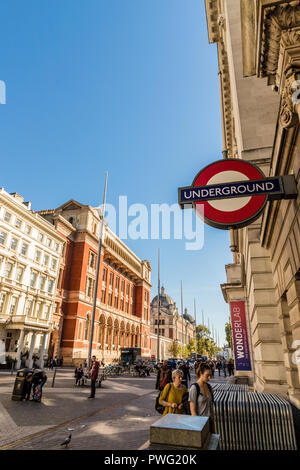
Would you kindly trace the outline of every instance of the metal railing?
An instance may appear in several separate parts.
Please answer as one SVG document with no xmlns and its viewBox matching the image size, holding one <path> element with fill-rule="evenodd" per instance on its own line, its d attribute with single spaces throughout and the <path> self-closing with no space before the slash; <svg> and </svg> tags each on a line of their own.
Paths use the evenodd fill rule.
<svg viewBox="0 0 300 470">
<path fill-rule="evenodd" d="M 249 392 L 247 385 L 228 384 L 213 384 L 214 394 L 214 410 L 216 427 L 216 431 L 220 436 L 220 449 L 227 450 L 296 450 L 297 448 L 291 405 L 287 400 L 278 395 L 272 394 L 253 392 Z"/>
</svg>

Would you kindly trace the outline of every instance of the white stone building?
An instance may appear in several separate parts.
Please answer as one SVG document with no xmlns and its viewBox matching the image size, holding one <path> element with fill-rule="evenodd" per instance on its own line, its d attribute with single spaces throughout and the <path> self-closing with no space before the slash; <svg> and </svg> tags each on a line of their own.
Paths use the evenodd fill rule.
<svg viewBox="0 0 300 470">
<path fill-rule="evenodd" d="M 255 222 L 244 228 L 230 231 L 233 262 L 226 267 L 227 282 L 221 285 L 225 302 L 244 301 L 246 308 L 252 367 L 249 377 L 256 391 L 281 393 L 289 398 L 300 409 L 300 362 L 299 358 L 300 330 L 300 130 L 299 82 L 300 74 L 300 1 L 272 0 L 206 0 L 207 21 L 209 42 L 217 44 L 221 101 L 221 121 L 223 133 L 223 157 L 242 159 L 257 165 L 267 177 L 287 175 L 294 175 L 298 188 L 298 199 L 286 199 L 268 202 L 263 213 Z"/>
<path fill-rule="evenodd" d="M 188 314 L 187 309 L 184 310 L 183 318 L 179 313 L 176 304 L 172 298 L 165 293 L 164 287 L 162 286 L 160 296 L 159 334 L 159 340 L 160 350 L 159 359 L 164 360 L 174 356 L 170 351 L 170 348 L 175 340 L 177 341 L 179 346 L 184 347 L 196 336 L 195 323 L 194 319 Z M 157 345 L 158 323 L 158 296 L 155 296 L 151 302 L 151 319 L 150 328 L 151 350 L 151 355 L 157 357 Z"/>
<path fill-rule="evenodd" d="M 43 366 L 43 357 L 47 350 L 52 321 L 52 313 L 55 307 L 54 302 L 61 254 L 63 249 L 64 239 L 58 234 L 53 226 L 38 214 L 31 210 L 31 203 L 25 202 L 23 198 L 16 193 L 10 194 L 0 187 L 0 336 L 1 350 L 5 349 L 5 355 L 17 360 L 16 367 L 23 365 L 31 367 L 34 361 L 38 366 Z"/>
</svg>

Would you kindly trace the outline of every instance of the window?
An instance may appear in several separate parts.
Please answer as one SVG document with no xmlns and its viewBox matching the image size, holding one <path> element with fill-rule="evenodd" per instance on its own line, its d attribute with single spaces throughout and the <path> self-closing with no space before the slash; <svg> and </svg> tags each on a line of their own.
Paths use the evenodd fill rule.
<svg viewBox="0 0 300 470">
<path fill-rule="evenodd" d="M 23 242 L 21 250 L 21 254 L 24 256 L 26 256 L 28 248 L 28 246 L 25 242 L 24 244 Z"/>
<path fill-rule="evenodd" d="M 111 271 L 109 278 L 109 285 L 112 286 L 113 284 L 114 275 Z"/>
<path fill-rule="evenodd" d="M 15 223 L 15 227 L 20 228 L 22 224 L 22 221 L 20 219 L 16 218 Z"/>
<path fill-rule="evenodd" d="M 43 314 L 43 319 L 47 320 L 49 315 L 49 305 L 45 305 L 44 307 Z"/>
<path fill-rule="evenodd" d="M 56 270 L 57 264 L 57 260 L 54 258 L 52 258 L 52 261 L 51 266 L 53 270 Z"/>
<path fill-rule="evenodd" d="M 14 315 L 15 311 L 16 311 L 17 299 L 16 297 L 12 297 L 10 308 L 9 314 L 12 315 Z"/>
<path fill-rule="evenodd" d="M 59 245 L 56 241 L 54 245 L 54 250 L 58 252 L 59 250 Z"/>
<path fill-rule="evenodd" d="M 0 294 L 0 313 L 3 313 L 4 309 L 4 306 L 6 298 L 6 294 L 2 294 L 4 293 Z"/>
<path fill-rule="evenodd" d="M 52 242 L 50 238 L 47 238 L 46 241 L 46 246 L 49 247 L 51 246 L 51 242 Z"/>
<path fill-rule="evenodd" d="M 40 317 L 41 311 L 41 303 L 38 303 L 36 307 L 35 315 L 34 316 L 38 318 Z"/>
<path fill-rule="evenodd" d="M 107 289 L 102 287 L 101 296 L 101 302 L 104 303 L 105 303 L 106 290 Z"/>
<path fill-rule="evenodd" d="M 121 286 L 121 291 L 124 295 L 125 284 L 125 281 L 123 280 L 122 279 Z"/>
<path fill-rule="evenodd" d="M 25 316 L 30 316 L 31 312 L 32 305 L 32 301 L 27 301 L 25 307 Z"/>
<path fill-rule="evenodd" d="M 45 284 L 46 279 L 45 276 L 41 276 L 40 279 L 40 284 L 39 286 L 40 290 L 44 290 Z"/>
<path fill-rule="evenodd" d="M 20 267 L 17 267 L 16 276 L 16 281 L 20 283 L 22 281 L 23 271 L 24 271 L 22 267 L 18 266 Z"/>
<path fill-rule="evenodd" d="M 25 229 L 25 233 L 28 235 L 30 235 L 31 231 L 31 227 L 27 225 Z"/>
<path fill-rule="evenodd" d="M 0 232 L 0 244 L 3 245 L 5 244 L 5 242 L 7 234 L 4 232 Z"/>
<path fill-rule="evenodd" d="M 34 287 L 36 282 L 37 276 L 38 275 L 34 272 L 32 272 L 30 282 L 30 286 L 33 287 Z"/>
<path fill-rule="evenodd" d="M 111 306 L 112 306 L 112 292 L 109 292 L 108 297 L 108 305 Z"/>
<path fill-rule="evenodd" d="M 94 269 L 96 268 L 96 254 L 94 252 L 90 251 L 89 260 L 89 266 Z"/>
<path fill-rule="evenodd" d="M 129 284 L 127 284 L 126 289 L 126 294 L 128 297 L 129 293 L 129 286 L 130 288 Z"/>
<path fill-rule="evenodd" d="M 46 266 L 48 266 L 49 260 L 49 256 L 45 254 L 44 257 L 43 264 Z"/>
<path fill-rule="evenodd" d="M 8 212 L 5 212 L 4 219 L 4 221 L 9 222 L 10 222 L 11 216 L 12 215 Z"/>
<path fill-rule="evenodd" d="M 17 247 L 18 241 L 16 238 L 12 238 L 10 247 L 11 249 L 11 250 L 15 251 Z"/>
<path fill-rule="evenodd" d="M 38 262 L 40 261 L 41 253 L 39 250 L 36 250 L 35 257 L 35 261 Z"/>
<path fill-rule="evenodd" d="M 106 282 L 107 278 L 107 270 L 105 267 L 103 270 L 103 281 Z"/>
<path fill-rule="evenodd" d="M 124 298 L 121 298 L 120 307 L 120 308 L 123 312 L 124 308 Z"/>
<path fill-rule="evenodd" d="M 42 243 L 43 241 L 44 236 L 42 235 L 44 234 L 40 233 L 38 235 L 38 241 Z"/>
<path fill-rule="evenodd" d="M 52 279 L 49 279 L 48 288 L 48 293 L 52 293 L 54 282 Z"/>
<path fill-rule="evenodd" d="M 92 297 L 93 293 L 93 280 L 91 278 L 87 277 L 86 280 L 86 294 L 88 297 Z"/>
<path fill-rule="evenodd" d="M 5 267 L 4 276 L 4 277 L 9 279 L 10 278 L 12 273 L 13 265 L 12 263 L 6 263 Z"/>
</svg>

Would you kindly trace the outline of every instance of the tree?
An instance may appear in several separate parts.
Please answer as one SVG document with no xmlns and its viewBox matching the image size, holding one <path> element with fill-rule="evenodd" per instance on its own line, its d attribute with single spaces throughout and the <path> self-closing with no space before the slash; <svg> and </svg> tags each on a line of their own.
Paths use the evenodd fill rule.
<svg viewBox="0 0 300 470">
<path fill-rule="evenodd" d="M 197 353 L 202 354 L 200 355 L 214 356 L 220 349 L 213 340 L 211 336 L 211 331 L 204 325 L 198 325 L 196 328 L 197 349 Z"/>
<path fill-rule="evenodd" d="M 169 348 L 169 352 L 174 358 L 181 357 L 182 348 L 178 343 L 178 341 L 174 340 L 170 346 Z"/>
<path fill-rule="evenodd" d="M 191 353 L 196 352 L 196 344 L 194 339 L 192 338 L 191 337 L 190 341 L 185 347 L 184 353 L 184 357 L 187 358 Z"/>
<path fill-rule="evenodd" d="M 233 347 L 232 332 L 232 329 L 231 322 L 226 322 L 225 326 L 225 330 L 226 340 L 228 344 L 228 346 L 232 351 Z"/>
</svg>

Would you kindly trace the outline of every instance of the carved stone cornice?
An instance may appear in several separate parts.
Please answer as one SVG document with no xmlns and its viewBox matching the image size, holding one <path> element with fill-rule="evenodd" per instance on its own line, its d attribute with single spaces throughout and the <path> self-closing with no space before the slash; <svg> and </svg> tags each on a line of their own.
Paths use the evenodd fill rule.
<svg viewBox="0 0 300 470">
<path fill-rule="evenodd" d="M 207 23 L 209 42 L 212 43 L 218 42 L 220 37 L 219 36 L 219 0 L 205 0 L 206 11 Z"/>
<path fill-rule="evenodd" d="M 295 107 L 297 100 L 298 89 L 300 88 L 296 81 L 300 79 L 300 63 L 298 67 L 296 64 L 287 66 L 284 72 L 284 87 L 281 92 L 281 101 L 280 106 L 279 117 L 281 125 L 285 128 L 290 128 L 294 127 L 299 124 L 299 119 L 298 114 Z"/>
<path fill-rule="evenodd" d="M 300 43 L 300 35 L 299 31 L 300 25 L 300 0 L 281 3 L 274 6 L 266 7 L 262 7 L 260 14 L 260 35 L 259 39 L 260 45 L 260 50 L 258 64 L 258 76 L 262 78 L 267 76 L 269 84 L 275 84 L 280 76 L 279 69 L 281 65 L 280 56 L 285 48 Z"/>
</svg>

